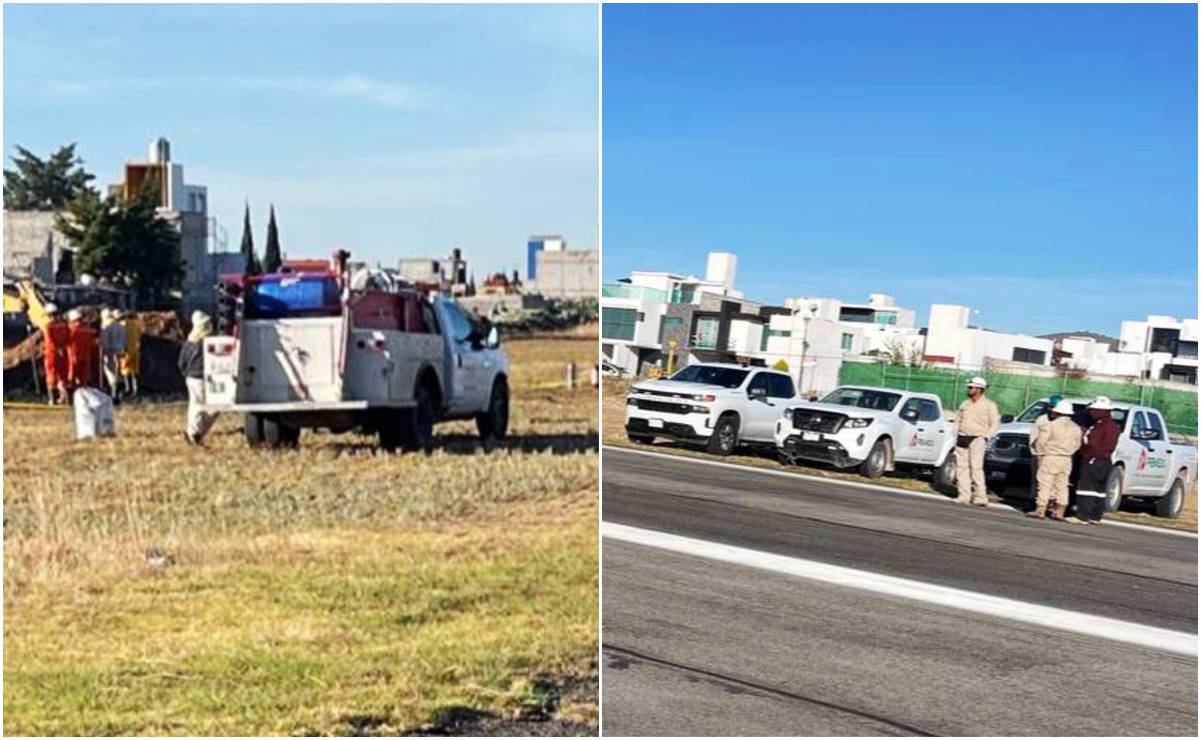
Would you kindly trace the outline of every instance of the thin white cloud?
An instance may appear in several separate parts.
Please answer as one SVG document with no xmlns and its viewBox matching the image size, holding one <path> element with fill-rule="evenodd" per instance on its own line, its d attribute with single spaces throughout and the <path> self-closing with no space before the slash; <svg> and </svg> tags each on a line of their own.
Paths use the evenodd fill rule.
<svg viewBox="0 0 1201 740">
<path fill-rule="evenodd" d="M 42 102 L 76 104 L 106 99 L 124 92 L 138 93 L 158 89 L 196 87 L 215 89 L 259 90 L 306 97 L 351 100 L 388 108 L 414 108 L 429 103 L 437 96 L 434 91 L 401 81 L 376 78 L 359 74 L 346 74 L 339 76 L 241 77 L 197 76 L 174 78 L 133 77 L 85 78 L 54 78 L 42 80 L 31 86 L 14 85 L 19 93 L 36 98 Z"/>
</svg>

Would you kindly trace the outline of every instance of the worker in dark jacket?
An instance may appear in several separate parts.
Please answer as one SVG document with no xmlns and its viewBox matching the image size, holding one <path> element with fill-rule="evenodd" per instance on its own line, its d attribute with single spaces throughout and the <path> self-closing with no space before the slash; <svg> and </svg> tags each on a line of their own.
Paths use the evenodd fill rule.
<svg viewBox="0 0 1201 740">
<path fill-rule="evenodd" d="M 185 437 L 190 444 L 202 444 L 204 436 L 208 433 L 217 417 L 216 413 L 204 411 L 202 407 L 205 401 L 204 374 L 204 338 L 212 334 L 212 325 L 210 317 L 202 311 L 195 311 L 192 315 L 192 328 L 181 350 L 178 361 L 179 369 L 185 380 L 189 397 Z"/>
<path fill-rule="evenodd" d="M 1112 402 L 1106 396 L 1098 396 L 1087 408 L 1093 424 L 1084 432 L 1081 450 L 1081 468 L 1076 493 L 1076 517 L 1090 524 L 1100 524 L 1105 510 L 1108 483 L 1112 467 L 1111 457 L 1117 445 L 1120 429 L 1112 417 Z"/>
</svg>

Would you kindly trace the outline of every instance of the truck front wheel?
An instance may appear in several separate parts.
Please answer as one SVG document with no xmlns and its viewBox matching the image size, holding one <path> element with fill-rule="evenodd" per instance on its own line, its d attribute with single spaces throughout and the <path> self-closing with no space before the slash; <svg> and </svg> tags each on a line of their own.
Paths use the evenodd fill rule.
<svg viewBox="0 0 1201 740">
<path fill-rule="evenodd" d="M 261 416 L 260 421 L 262 432 L 262 445 L 270 449 L 290 448 L 297 446 L 299 439 L 299 429 L 287 426 L 276 416 Z"/>
<path fill-rule="evenodd" d="M 482 440 L 486 442 L 503 440 L 506 436 L 509 417 L 509 390 L 505 378 L 497 378 L 493 384 L 488 407 L 485 412 L 476 417 L 477 429 Z"/>
<path fill-rule="evenodd" d="M 867 457 L 860 465 L 860 473 L 867 478 L 876 479 L 882 476 L 886 467 L 889 454 L 889 444 L 887 439 L 879 439 L 873 446 Z"/>
<path fill-rule="evenodd" d="M 739 423 L 737 417 L 732 414 L 727 414 L 719 419 L 707 444 L 707 452 L 722 456 L 728 456 L 736 450 L 738 441 Z"/>
<path fill-rule="evenodd" d="M 956 467 L 954 450 L 948 452 L 946 458 L 940 466 L 935 470 L 934 483 L 934 488 L 946 491 L 954 490 L 956 486 Z"/>
</svg>

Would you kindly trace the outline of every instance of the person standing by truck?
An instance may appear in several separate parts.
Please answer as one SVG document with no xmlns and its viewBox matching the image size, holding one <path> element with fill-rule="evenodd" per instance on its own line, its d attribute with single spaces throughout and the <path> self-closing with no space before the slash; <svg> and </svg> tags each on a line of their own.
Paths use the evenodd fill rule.
<svg viewBox="0 0 1201 740">
<path fill-rule="evenodd" d="M 984 469 L 984 456 L 987 440 L 996 434 L 1000 425 L 1000 415 L 996 404 L 985 396 L 987 381 L 978 375 L 970 380 L 967 387 L 968 398 L 959 407 L 955 424 L 956 443 L 955 456 L 958 495 L 954 501 L 958 503 L 984 506 L 988 503 Z"/>
<path fill-rule="evenodd" d="M 1051 517 L 1059 521 L 1064 521 L 1069 501 L 1069 480 L 1072 469 L 1072 456 L 1079 450 L 1082 440 L 1082 431 L 1072 418 L 1074 408 L 1071 402 L 1061 400 L 1053 407 L 1049 407 L 1047 415 L 1038 418 L 1048 420 L 1041 425 L 1036 422 L 1031 434 L 1031 450 L 1036 461 L 1037 479 L 1037 495 L 1035 507 L 1027 516 L 1041 520 L 1047 515 L 1049 503 Z"/>
<path fill-rule="evenodd" d="M 49 302 L 43 307 L 48 319 L 44 331 L 44 366 L 50 405 L 67 403 L 68 398 L 67 384 L 69 379 L 68 349 L 70 342 L 70 330 L 67 323 L 59 316 L 57 306 Z"/>
<path fill-rule="evenodd" d="M 1105 510 L 1108 483 L 1112 467 L 1112 456 L 1117 446 L 1120 430 L 1112 415 L 1113 404 L 1108 397 L 1098 395 L 1087 408 L 1093 423 L 1083 434 L 1083 445 L 1081 449 L 1081 470 L 1076 492 L 1076 517 L 1090 524 L 1100 524 Z"/>
<path fill-rule="evenodd" d="M 67 346 L 69 383 L 72 390 L 83 387 L 92 387 L 96 385 L 99 360 L 99 349 L 97 331 L 88 324 L 80 309 L 72 309 L 68 314 L 69 341 Z"/>
<path fill-rule="evenodd" d="M 103 308 L 101 315 L 100 350 L 101 354 L 101 364 L 105 382 L 115 402 L 119 400 L 121 394 L 120 371 L 120 359 L 125 351 L 125 329 L 121 321 L 121 312 L 117 309 Z"/>
<path fill-rule="evenodd" d="M 211 428 L 218 415 L 214 413 L 205 411 L 202 407 L 205 401 L 204 374 L 204 339 L 212 334 L 212 323 L 210 317 L 202 311 L 194 311 L 192 315 L 192 328 L 181 350 L 178 360 L 178 367 L 185 380 L 188 393 L 188 404 L 185 437 L 190 444 L 201 445 L 205 436 Z"/>
</svg>

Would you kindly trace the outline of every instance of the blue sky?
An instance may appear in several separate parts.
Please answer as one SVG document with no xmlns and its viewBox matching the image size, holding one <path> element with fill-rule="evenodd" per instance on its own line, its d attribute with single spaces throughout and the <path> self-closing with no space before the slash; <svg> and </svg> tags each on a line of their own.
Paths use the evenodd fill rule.
<svg viewBox="0 0 1201 740">
<path fill-rule="evenodd" d="M 224 226 L 233 249 L 240 243 L 243 202 L 249 198 L 257 248 L 264 246 L 268 204 L 275 203 L 284 251 L 295 256 L 327 256 L 335 246 L 347 246 L 359 257 L 392 265 L 399 256 L 441 255 L 461 245 L 479 279 L 490 269 L 525 269 L 525 241 L 533 233 L 563 233 L 572 247 L 597 246 L 598 13 L 595 6 L 70 6 L 9 6 L 4 11 L 4 166 L 17 143 L 43 155 L 72 140 L 102 185 L 117 180 L 124 160 L 145 158 L 149 141 L 167 135 L 188 182 L 209 186 L 210 210 Z"/>
<path fill-rule="evenodd" d="M 1120 321 L 1155 314 L 1197 316 L 1197 23 L 1195 6 L 606 6 L 603 17 L 603 275 L 611 281 L 639 268 L 704 274 L 706 251 L 721 250 L 739 253 L 738 286 L 748 297 L 775 302 L 796 294 L 865 301 L 869 292 L 890 292 L 924 322 L 931 302 L 973 305 L 979 325 L 1007 331 L 1093 330 L 1116 335 Z"/>
</svg>

